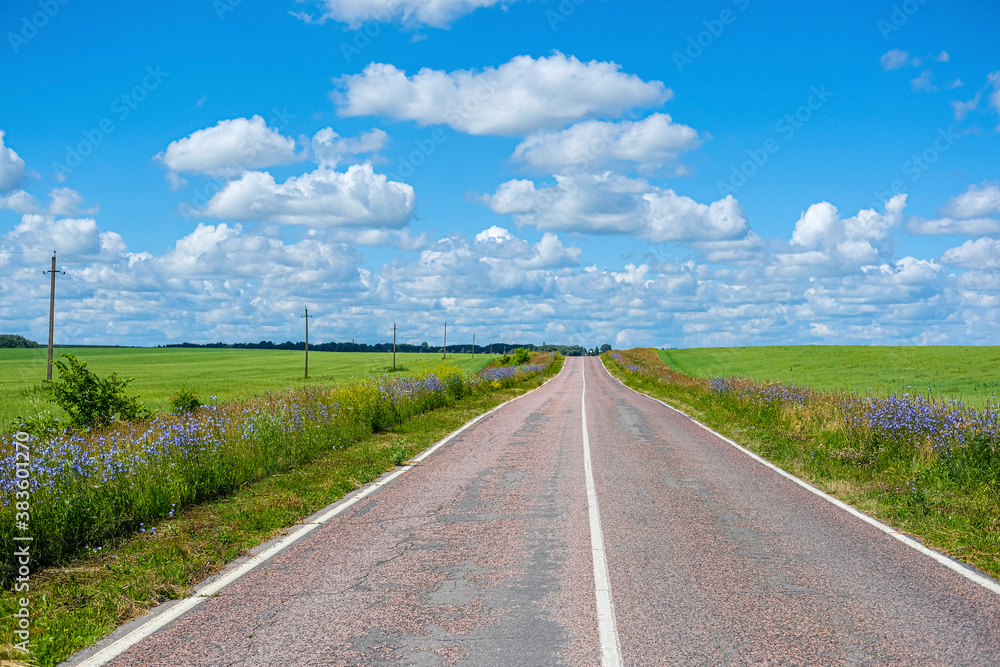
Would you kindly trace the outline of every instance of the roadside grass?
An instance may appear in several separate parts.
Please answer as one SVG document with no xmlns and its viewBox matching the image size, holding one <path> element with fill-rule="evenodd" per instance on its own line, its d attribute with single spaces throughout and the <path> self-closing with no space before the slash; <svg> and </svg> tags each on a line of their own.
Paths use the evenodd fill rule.
<svg viewBox="0 0 1000 667">
<path fill-rule="evenodd" d="M 475 416 L 536 387 L 560 371 L 565 358 L 558 357 L 544 372 L 484 393 L 474 393 L 445 406 L 412 417 L 389 429 L 365 435 L 344 449 L 331 450 L 309 462 L 242 487 L 232 494 L 188 507 L 157 523 L 153 532 L 115 539 L 103 548 L 31 574 L 31 653 L 26 664 L 48 666 L 57 664 L 162 602 L 186 597 L 193 586 L 259 544 L 284 533 L 301 520 L 422 451 Z M 20 594 L 7 589 L 0 596 L 0 617 L 11 620 Z M 5 625 L 0 632 L 0 644 L 12 644 L 12 629 Z M 8 650 L 10 659 L 24 660 L 23 654 Z M 7 656 L 0 649 L 0 660 Z"/>
<path fill-rule="evenodd" d="M 762 385 L 748 380 L 695 378 L 673 370 L 650 348 L 601 355 L 609 372 L 630 387 L 667 402 L 803 480 L 932 547 L 1000 579 L 1000 450 L 997 446 L 996 412 L 986 408 L 976 413 L 952 411 L 953 404 L 927 402 L 912 396 L 895 400 L 811 391 L 791 385 Z M 936 426 L 921 430 L 911 426 L 917 418 Z M 947 424 L 941 421 L 943 415 L 954 420 Z M 891 429 L 881 427 L 885 423 L 898 425 Z"/>
<path fill-rule="evenodd" d="M 958 346 L 861 346 L 813 345 L 809 346 L 780 346 L 674 349 L 658 350 L 661 360 L 675 370 L 694 377 L 741 376 L 761 382 L 792 382 L 819 391 L 872 393 L 880 395 L 916 391 L 957 398 L 971 405 L 982 406 L 1000 393 L 1000 347 Z"/>
<path fill-rule="evenodd" d="M 310 378 L 304 379 L 304 352 L 289 350 L 252 350 L 197 348 L 57 348 L 53 356 L 70 353 L 87 362 L 89 370 L 103 376 L 114 373 L 121 377 L 135 377 L 126 390 L 128 394 L 136 396 L 154 411 L 170 411 L 170 397 L 184 387 L 207 403 L 210 395 L 221 401 L 258 396 L 272 391 L 342 383 L 353 377 L 364 377 L 392 372 L 392 353 L 310 352 L 309 361 Z M 61 418 L 66 415 L 59 407 L 48 401 L 41 383 L 45 378 L 47 351 L 44 347 L 31 349 L 0 349 L 0 394 L 6 398 L 0 404 L 0 434 L 13 431 L 15 418 L 46 414 Z M 442 363 L 441 353 L 398 353 L 396 360 L 396 373 L 407 372 L 415 373 L 431 369 Z M 449 354 L 446 364 L 458 366 L 465 373 L 477 372 L 489 362 L 489 355 Z"/>
</svg>

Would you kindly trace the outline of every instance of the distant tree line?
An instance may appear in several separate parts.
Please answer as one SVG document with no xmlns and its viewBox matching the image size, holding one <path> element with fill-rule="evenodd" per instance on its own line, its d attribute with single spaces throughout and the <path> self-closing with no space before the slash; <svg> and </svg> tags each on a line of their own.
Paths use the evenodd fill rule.
<svg viewBox="0 0 1000 667">
<path fill-rule="evenodd" d="M 11 334 L 0 334 L 0 349 L 7 348 L 37 348 L 41 346 L 36 342 L 19 335 Z"/>
<path fill-rule="evenodd" d="M 475 354 L 485 354 L 491 351 L 496 354 L 513 351 L 518 348 L 525 348 L 532 351 L 546 351 L 557 352 L 565 356 L 589 356 L 612 350 L 612 345 L 606 344 L 589 349 L 578 345 L 545 345 L 537 346 L 533 344 L 499 342 L 488 345 L 475 345 Z M 177 348 L 250 349 L 305 350 L 305 341 L 277 343 L 263 340 L 257 343 L 219 343 L 198 344 L 186 342 L 175 344 L 168 344 L 156 347 Z M 373 344 L 350 342 L 311 343 L 309 349 L 313 351 L 346 352 L 392 352 L 393 346 L 392 342 Z M 396 349 L 399 353 L 430 352 L 444 353 L 444 348 L 424 342 L 418 345 L 397 342 Z M 472 354 L 473 348 L 472 344 L 455 344 L 447 346 L 447 353 L 452 354 Z"/>
</svg>

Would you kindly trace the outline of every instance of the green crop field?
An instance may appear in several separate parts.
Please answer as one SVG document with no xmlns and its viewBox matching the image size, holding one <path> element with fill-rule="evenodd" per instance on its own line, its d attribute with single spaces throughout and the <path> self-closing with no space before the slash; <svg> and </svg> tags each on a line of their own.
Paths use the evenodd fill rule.
<svg viewBox="0 0 1000 667">
<path fill-rule="evenodd" d="M 170 398 L 184 385 L 205 401 L 213 395 L 222 400 L 313 384 L 338 384 L 350 378 L 382 373 L 392 368 L 392 353 L 309 352 L 309 381 L 304 380 L 304 355 L 303 351 L 169 348 L 57 348 L 54 354 L 71 353 L 87 363 L 89 369 L 102 376 L 115 372 L 120 377 L 135 377 L 126 392 L 137 396 L 151 409 L 170 410 Z M 9 432 L 14 418 L 46 412 L 62 417 L 62 410 L 50 402 L 41 390 L 41 381 L 45 379 L 47 349 L 0 349 L 0 432 Z M 418 372 L 445 363 L 458 366 L 465 372 L 477 372 L 488 362 L 488 355 L 449 355 L 447 361 L 443 361 L 440 353 L 401 353 L 396 355 L 397 365 L 409 372 Z"/>
<path fill-rule="evenodd" d="M 658 351 L 660 358 L 674 370 L 697 377 L 741 375 L 759 381 L 787 381 L 823 391 L 855 391 L 885 394 L 916 391 L 958 398 L 972 405 L 982 405 L 993 398 L 1000 388 L 1000 347 L 922 346 L 776 346 L 770 347 L 699 348 Z"/>
</svg>

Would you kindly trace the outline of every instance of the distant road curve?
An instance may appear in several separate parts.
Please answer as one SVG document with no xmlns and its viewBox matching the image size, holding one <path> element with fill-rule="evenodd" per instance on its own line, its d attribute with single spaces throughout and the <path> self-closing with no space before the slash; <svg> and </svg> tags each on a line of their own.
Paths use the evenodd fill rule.
<svg viewBox="0 0 1000 667">
<path fill-rule="evenodd" d="M 569 358 L 563 371 L 545 386 L 480 419 L 416 465 L 320 514 L 290 546 L 274 545 L 268 559 L 208 596 L 170 604 L 68 661 L 65 665 L 721 665 L 735 664 L 904 665 L 1000 665 L 1000 596 L 778 473 L 677 412 L 620 385 L 594 358 Z"/>
</svg>

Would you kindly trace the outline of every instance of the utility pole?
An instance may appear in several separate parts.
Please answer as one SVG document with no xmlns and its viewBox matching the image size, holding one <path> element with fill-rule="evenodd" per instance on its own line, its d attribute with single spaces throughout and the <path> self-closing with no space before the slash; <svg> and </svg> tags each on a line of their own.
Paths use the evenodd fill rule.
<svg viewBox="0 0 1000 667">
<path fill-rule="evenodd" d="M 393 330 L 393 371 L 396 367 L 396 335 L 397 331 L 396 327 L 396 323 L 394 321 Z"/>
<path fill-rule="evenodd" d="M 309 330 L 309 324 L 308 326 L 309 318 L 308 309 L 309 308 L 305 307 L 305 315 L 304 315 L 306 327 L 305 348 L 305 379 L 308 379 L 308 352 Z"/>
<path fill-rule="evenodd" d="M 444 328 L 444 349 L 443 358 L 446 359 L 447 355 L 447 324 L 445 321 Z"/>
<path fill-rule="evenodd" d="M 475 352 L 475 334 L 473 336 L 472 353 L 472 357 L 474 360 Z"/>
<path fill-rule="evenodd" d="M 47 273 L 51 274 L 50 291 L 50 298 L 49 321 L 48 343 L 47 380 L 51 381 L 52 377 L 53 346 L 54 328 L 54 313 L 55 283 L 56 273 L 60 273 L 65 274 L 65 271 L 56 271 L 56 251 L 53 251 L 53 255 L 51 259 L 51 271 L 43 271 L 43 275 Z"/>
</svg>

